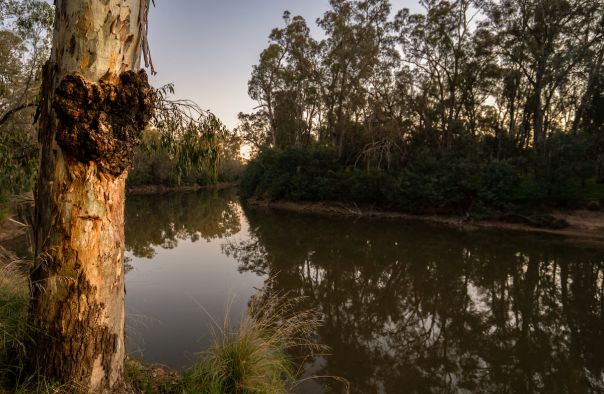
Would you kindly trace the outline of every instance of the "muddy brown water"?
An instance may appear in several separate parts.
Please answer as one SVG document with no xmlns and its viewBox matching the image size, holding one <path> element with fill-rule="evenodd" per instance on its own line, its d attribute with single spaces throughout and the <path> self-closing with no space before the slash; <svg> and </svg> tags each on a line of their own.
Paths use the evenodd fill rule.
<svg viewBox="0 0 604 394">
<path fill-rule="evenodd" d="M 317 333 L 320 340 L 331 348 L 331 354 L 305 363 L 306 375 L 333 375 L 348 379 L 352 393 L 567 392 L 602 392 L 604 388 L 604 250 L 588 244 L 576 244 L 560 237 L 497 231 L 462 231 L 423 223 L 326 217 L 243 207 L 232 190 L 129 197 L 127 209 L 127 253 L 133 270 L 127 274 L 128 349 L 147 361 L 164 363 L 176 368 L 186 368 L 211 340 L 212 318 L 222 324 L 228 302 L 232 321 L 236 321 L 252 295 L 272 276 L 272 289 L 305 297 L 306 306 L 320 309 L 324 323 Z M 328 379 L 311 381 L 299 387 L 300 392 L 341 392 L 341 385 Z"/>
<path fill-rule="evenodd" d="M 330 354 L 304 363 L 305 376 L 339 376 L 349 380 L 351 393 L 604 393 L 604 250 L 596 244 L 572 242 L 561 237 L 498 231 L 464 231 L 415 222 L 328 217 L 244 207 L 233 190 L 149 195 L 129 196 L 127 206 L 126 239 L 128 272 L 126 278 L 127 352 L 145 361 L 182 369 L 192 365 L 197 353 L 206 349 L 227 314 L 235 325 L 251 298 L 272 275 L 271 289 L 305 297 L 305 306 L 319 309 L 324 321 L 316 336 L 332 349 Z M 342 385 L 327 378 L 305 381 L 297 390 L 302 393 L 342 393 Z"/>
<path fill-rule="evenodd" d="M 496 231 L 465 231 L 414 222 L 325 217 L 243 207 L 232 190 L 129 197 L 127 208 L 126 238 L 128 262 L 133 269 L 127 274 L 128 350 L 146 360 L 184 369 L 194 361 L 195 353 L 207 347 L 212 337 L 212 327 L 221 326 L 226 312 L 234 325 L 250 299 L 271 275 L 271 289 L 305 297 L 306 306 L 319 309 L 324 320 L 317 337 L 331 348 L 331 355 L 307 361 L 305 374 L 340 376 L 349 381 L 352 393 L 567 392 L 602 392 L 604 388 L 604 249 L 552 236 Z M 341 385 L 325 378 L 301 384 L 299 392 L 341 392 Z"/>
</svg>

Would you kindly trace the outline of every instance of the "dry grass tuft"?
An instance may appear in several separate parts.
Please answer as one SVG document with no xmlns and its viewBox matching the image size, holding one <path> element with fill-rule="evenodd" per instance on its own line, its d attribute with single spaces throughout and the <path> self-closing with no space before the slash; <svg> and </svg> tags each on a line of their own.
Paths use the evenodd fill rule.
<svg viewBox="0 0 604 394">
<path fill-rule="evenodd" d="M 23 270 L 20 266 L 20 261 L 11 253 L 0 247 L 0 362 L 8 356 L 8 352 L 14 353 L 15 351 L 23 348 L 23 340 L 26 330 L 27 313 L 28 303 L 28 291 L 27 278 Z"/>
<path fill-rule="evenodd" d="M 230 320 L 226 317 L 223 326 L 218 332 L 214 332 L 214 342 L 209 350 L 201 354 L 198 363 L 185 373 L 184 382 L 184 391 L 188 393 L 225 394 L 269 393 L 273 394 L 286 393 L 294 386 L 298 377 L 297 364 L 291 354 L 301 354 L 306 358 L 326 350 L 324 346 L 318 345 L 315 340 L 315 332 L 321 322 L 317 317 L 317 313 L 311 310 L 298 311 L 299 299 L 283 296 L 269 296 L 262 294 L 252 300 L 237 329 L 231 329 Z"/>
</svg>

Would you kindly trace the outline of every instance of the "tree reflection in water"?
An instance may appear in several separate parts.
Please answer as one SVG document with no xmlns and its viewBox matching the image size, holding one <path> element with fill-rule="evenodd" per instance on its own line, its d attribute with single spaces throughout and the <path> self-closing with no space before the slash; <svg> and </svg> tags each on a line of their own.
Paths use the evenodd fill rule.
<svg viewBox="0 0 604 394">
<path fill-rule="evenodd" d="M 245 209 L 251 232 L 248 240 L 224 245 L 224 252 L 240 261 L 240 270 L 273 276 L 271 288 L 307 297 L 307 306 L 318 307 L 326 320 L 319 333 L 321 340 L 332 348 L 332 355 L 314 366 L 317 375 L 336 375 L 349 379 L 354 393 L 447 392 L 547 393 L 570 392 L 602 392 L 604 388 L 604 255 L 601 250 L 574 247 L 557 238 L 502 233 L 462 232 L 415 223 L 407 224 L 383 221 L 363 221 L 305 216 Z"/>
<path fill-rule="evenodd" d="M 235 190 L 211 191 L 135 196 L 129 196 L 126 208 L 126 256 L 132 269 L 126 276 L 126 348 L 129 353 L 150 364 L 159 363 L 178 369 L 190 367 L 196 358 L 195 354 L 208 348 L 212 337 L 212 318 L 220 321 L 227 313 L 236 321 L 247 305 L 248 299 L 263 282 L 263 278 L 252 275 L 240 275 L 237 270 L 238 263 L 222 254 L 221 246 L 225 239 L 241 232 L 241 227 L 245 224 Z M 230 310 L 224 311 L 228 303 Z"/>
<path fill-rule="evenodd" d="M 136 195 L 128 197 L 125 231 L 126 237 L 126 250 L 137 257 L 153 258 L 155 254 L 154 247 L 169 249 L 177 247 L 179 240 L 191 240 L 195 242 L 201 239 L 208 241 L 212 239 L 228 237 L 239 232 L 241 228 L 239 209 L 236 192 L 232 189 L 181 193 L 169 193 L 158 195 Z"/>
</svg>

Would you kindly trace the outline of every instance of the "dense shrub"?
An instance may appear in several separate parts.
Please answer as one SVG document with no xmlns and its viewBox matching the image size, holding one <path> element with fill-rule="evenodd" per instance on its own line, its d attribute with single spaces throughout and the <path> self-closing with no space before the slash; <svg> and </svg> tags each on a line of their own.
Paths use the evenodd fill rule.
<svg viewBox="0 0 604 394">
<path fill-rule="evenodd" d="M 472 203 L 477 193 L 475 167 L 466 161 L 453 158 L 439 159 L 426 154 L 422 154 L 413 160 L 401 174 L 399 178 L 399 185 L 400 195 L 397 203 L 401 209 L 408 211 L 459 211 L 466 210 Z"/>
<path fill-rule="evenodd" d="M 520 179 L 518 174 L 518 170 L 508 161 L 502 160 L 492 160 L 485 165 L 482 169 L 478 186 L 478 200 L 487 206 L 498 209 L 506 209 L 514 200 L 514 194 L 518 188 Z"/>
<path fill-rule="evenodd" d="M 340 200 L 358 203 L 384 206 L 391 204 L 391 196 L 397 193 L 396 184 L 396 178 L 386 173 L 374 171 L 370 172 L 364 172 L 356 170 L 345 174 L 341 182 L 341 193 Z"/>
<path fill-rule="evenodd" d="M 598 201 L 604 197 L 604 186 L 600 188 L 593 180 L 578 158 L 584 153 L 581 146 L 567 144 L 562 141 L 548 149 L 549 171 L 539 177 L 527 170 L 530 160 L 481 158 L 464 155 L 437 156 L 427 150 L 419 150 L 399 169 L 388 171 L 364 171 L 338 159 L 334 151 L 318 146 L 276 149 L 264 148 L 258 156 L 247 165 L 241 181 L 241 191 L 244 198 L 254 197 L 271 200 L 308 201 L 340 201 L 416 213 L 434 212 L 439 213 L 459 213 L 483 216 L 506 212 L 523 206 L 538 207 L 586 207 L 590 201 Z"/>
<path fill-rule="evenodd" d="M 257 157 L 249 163 L 244 172 L 241 183 L 242 196 L 246 198 L 254 195 L 261 198 L 266 198 L 271 200 L 284 199 L 296 201 L 305 200 L 310 201 L 330 198 L 337 190 L 329 190 L 332 186 L 327 180 L 338 168 L 334 155 L 331 151 L 318 147 L 303 149 L 295 147 L 290 147 L 283 150 L 275 149 L 265 149 Z"/>
</svg>

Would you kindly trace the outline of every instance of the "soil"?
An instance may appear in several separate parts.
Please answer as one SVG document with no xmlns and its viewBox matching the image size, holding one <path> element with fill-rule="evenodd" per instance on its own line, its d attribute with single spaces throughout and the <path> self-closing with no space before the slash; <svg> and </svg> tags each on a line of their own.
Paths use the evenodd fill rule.
<svg viewBox="0 0 604 394">
<path fill-rule="evenodd" d="M 352 206 L 339 203 L 320 202 L 316 203 L 280 201 L 269 202 L 251 199 L 246 202 L 252 206 L 306 213 L 326 215 L 403 220 L 414 220 L 464 228 L 470 230 L 482 228 L 500 230 L 506 230 L 557 235 L 578 240 L 597 244 L 604 247 L 604 212 L 596 212 L 580 210 L 576 211 L 555 211 L 550 215 L 556 219 L 563 220 L 569 225 L 561 229 L 555 229 L 536 227 L 523 223 L 512 223 L 500 220 L 476 220 L 463 217 L 436 215 L 420 215 L 360 208 L 356 206 Z"/>
</svg>

